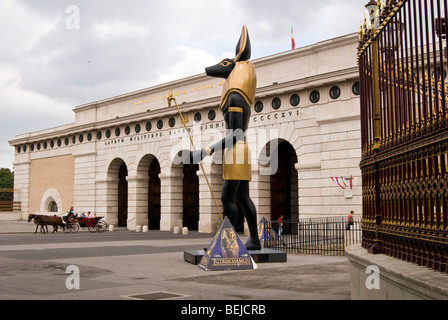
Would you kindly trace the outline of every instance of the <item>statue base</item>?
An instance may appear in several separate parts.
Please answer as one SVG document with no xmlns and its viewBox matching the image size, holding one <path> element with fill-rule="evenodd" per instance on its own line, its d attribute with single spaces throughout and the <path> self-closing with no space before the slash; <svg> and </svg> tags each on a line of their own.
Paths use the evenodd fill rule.
<svg viewBox="0 0 448 320">
<path fill-rule="evenodd" d="M 219 230 L 214 237 L 207 249 L 203 251 L 184 251 L 184 259 L 192 264 L 196 264 L 201 268 L 207 271 L 211 270 L 215 271 L 222 270 L 246 270 L 255 268 L 255 263 L 262 262 L 282 262 L 286 261 L 286 253 L 268 249 L 257 250 L 250 252 L 247 249 L 227 217 L 226 216 Z"/>
<path fill-rule="evenodd" d="M 254 251 L 248 251 L 251 257 L 255 263 L 283 263 L 287 261 L 287 254 L 284 252 L 272 249 L 264 248 L 263 249 Z M 185 261 L 195 265 L 199 265 L 205 253 L 205 250 L 184 250 L 184 259 Z"/>
</svg>

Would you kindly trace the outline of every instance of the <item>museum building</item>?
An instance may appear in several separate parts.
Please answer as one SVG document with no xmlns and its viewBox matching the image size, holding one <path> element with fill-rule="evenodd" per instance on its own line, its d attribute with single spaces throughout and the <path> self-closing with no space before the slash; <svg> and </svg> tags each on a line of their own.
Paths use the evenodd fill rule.
<svg viewBox="0 0 448 320">
<path fill-rule="evenodd" d="M 206 180 L 208 180 L 219 205 L 222 186 L 222 154 L 218 153 L 203 162 L 203 170 L 197 165 L 184 163 L 180 160 L 187 150 L 204 148 L 225 135 L 224 121 L 219 107 L 224 80 L 209 77 L 205 73 L 102 100 L 88 103 L 74 108 L 75 119 L 74 123 L 16 136 L 9 144 L 15 148 L 14 173 L 15 201 L 20 201 L 24 220 L 31 213 L 45 213 L 66 214 L 72 205 L 77 213 L 89 211 L 105 218 L 108 224 L 124 226 L 133 231 L 138 226 L 146 226 L 150 229 L 169 231 L 177 227 L 184 227 L 206 233 L 216 232 L 221 220 Z M 260 219 L 275 220 L 281 215 L 288 219 L 347 215 L 352 210 L 361 215 L 362 204 L 360 163 L 361 151 L 359 81 L 357 58 L 358 34 L 350 34 L 293 50 L 253 60 L 257 74 L 257 90 L 246 139 L 251 149 L 252 180 L 249 188 Z M 191 144 L 177 108 L 168 106 L 167 98 L 171 91 L 174 95 L 195 145 Z M 237 228 L 242 232 L 245 222 L 241 219 Z"/>
</svg>

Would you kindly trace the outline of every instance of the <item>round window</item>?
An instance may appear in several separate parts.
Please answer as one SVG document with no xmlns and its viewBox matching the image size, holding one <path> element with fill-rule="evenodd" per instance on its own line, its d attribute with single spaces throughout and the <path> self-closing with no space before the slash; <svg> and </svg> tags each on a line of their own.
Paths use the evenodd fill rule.
<svg viewBox="0 0 448 320">
<path fill-rule="evenodd" d="M 215 119 L 216 115 L 216 114 L 214 110 L 210 110 L 208 114 L 208 116 L 209 120 L 213 121 Z"/>
<path fill-rule="evenodd" d="M 310 95 L 310 101 L 313 103 L 317 103 L 320 99 L 320 95 L 319 91 L 315 90 L 313 90 Z"/>
<path fill-rule="evenodd" d="M 290 98 L 290 102 L 291 106 L 297 107 L 300 103 L 300 98 L 298 94 L 293 94 Z"/>
<path fill-rule="evenodd" d="M 194 121 L 197 123 L 201 122 L 202 117 L 200 112 L 197 112 L 194 116 Z"/>
<path fill-rule="evenodd" d="M 339 87 L 337 86 L 333 86 L 332 88 L 331 86 L 330 93 L 330 97 L 333 99 L 338 99 L 340 97 L 341 91 Z"/>
<path fill-rule="evenodd" d="M 279 109 L 281 105 L 281 101 L 280 98 L 277 97 L 273 99 L 272 103 L 272 107 L 274 110 L 278 110 Z"/>
<path fill-rule="evenodd" d="M 353 84 L 352 89 L 352 91 L 354 95 L 360 95 L 360 90 L 359 81 L 357 81 Z"/>
<path fill-rule="evenodd" d="M 264 107 L 262 102 L 261 101 L 257 101 L 254 108 L 257 113 L 263 112 L 262 111 Z"/>
</svg>

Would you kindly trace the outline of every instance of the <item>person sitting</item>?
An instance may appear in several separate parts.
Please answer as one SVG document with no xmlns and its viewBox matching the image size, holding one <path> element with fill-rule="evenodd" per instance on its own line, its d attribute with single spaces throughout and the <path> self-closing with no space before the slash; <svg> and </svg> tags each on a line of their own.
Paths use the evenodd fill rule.
<svg viewBox="0 0 448 320">
<path fill-rule="evenodd" d="M 75 217 L 75 215 L 73 207 L 71 207 L 71 208 L 68 212 L 67 216 L 63 216 L 63 221 L 66 223 L 64 224 L 68 224 L 70 220 L 74 219 Z"/>
</svg>

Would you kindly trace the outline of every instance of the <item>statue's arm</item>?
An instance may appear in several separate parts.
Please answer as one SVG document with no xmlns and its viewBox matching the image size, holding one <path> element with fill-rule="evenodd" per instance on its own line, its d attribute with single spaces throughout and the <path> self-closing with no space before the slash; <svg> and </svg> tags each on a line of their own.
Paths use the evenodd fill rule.
<svg viewBox="0 0 448 320">
<path fill-rule="evenodd" d="M 249 107 L 244 103 L 242 103 L 242 98 L 237 94 L 233 94 L 229 97 L 228 106 L 225 110 L 228 114 L 228 119 L 226 132 L 226 136 L 221 140 L 201 150 L 195 151 L 191 153 L 191 163 L 198 163 L 206 157 L 211 155 L 216 152 L 221 151 L 232 146 L 239 141 L 244 141 L 244 113 L 250 112 Z"/>
</svg>

